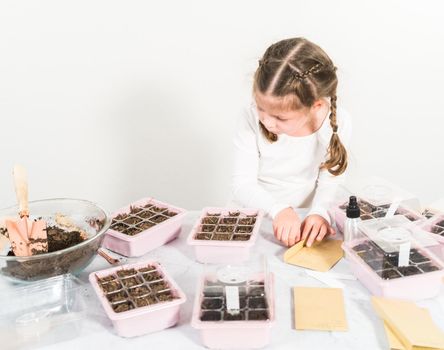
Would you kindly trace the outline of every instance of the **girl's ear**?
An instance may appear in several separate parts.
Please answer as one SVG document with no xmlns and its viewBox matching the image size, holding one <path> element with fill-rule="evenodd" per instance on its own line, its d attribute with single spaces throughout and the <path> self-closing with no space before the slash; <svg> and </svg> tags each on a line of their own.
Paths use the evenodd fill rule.
<svg viewBox="0 0 444 350">
<path fill-rule="evenodd" d="M 325 99 L 321 98 L 316 100 L 315 100 L 312 106 L 310 107 L 311 111 L 316 112 L 320 109 L 325 106 L 326 102 Z"/>
</svg>

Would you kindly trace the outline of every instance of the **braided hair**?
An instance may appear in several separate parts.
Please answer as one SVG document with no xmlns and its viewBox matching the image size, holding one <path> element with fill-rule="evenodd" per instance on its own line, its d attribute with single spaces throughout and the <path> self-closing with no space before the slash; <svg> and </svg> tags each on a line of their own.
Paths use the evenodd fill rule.
<svg viewBox="0 0 444 350">
<path fill-rule="evenodd" d="M 338 128 L 336 117 L 336 111 L 337 97 L 336 93 L 338 81 L 336 74 L 336 68 L 326 53 L 318 46 L 303 38 L 294 38 L 280 41 L 270 46 L 259 61 L 259 66 L 256 71 L 254 79 L 254 90 L 266 95 L 278 97 L 285 97 L 290 109 L 297 110 L 306 107 L 310 107 L 321 97 L 330 97 L 330 125 L 333 131 L 328 148 L 328 159 L 320 166 L 336 176 L 341 174 L 347 169 L 347 152 L 340 140 L 337 132 Z M 278 136 L 266 129 L 264 125 L 260 122 L 261 131 L 270 142 L 278 141 Z"/>
</svg>

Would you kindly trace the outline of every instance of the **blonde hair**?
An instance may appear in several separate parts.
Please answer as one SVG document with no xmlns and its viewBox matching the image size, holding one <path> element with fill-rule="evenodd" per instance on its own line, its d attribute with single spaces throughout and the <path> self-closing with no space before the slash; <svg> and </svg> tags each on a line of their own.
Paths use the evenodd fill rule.
<svg viewBox="0 0 444 350">
<path fill-rule="evenodd" d="M 280 41 L 272 45 L 268 48 L 259 62 L 259 66 L 255 72 L 253 90 L 265 95 L 281 98 L 287 109 L 296 110 L 306 107 L 311 107 L 319 98 L 330 97 L 330 125 L 333 131 L 328 148 L 328 159 L 320 166 L 336 176 L 341 174 L 347 169 L 347 151 L 341 142 L 337 133 L 338 129 L 336 117 L 336 109 L 337 98 L 336 93 L 338 81 L 334 64 L 325 52 L 317 45 L 303 38 L 293 38 Z M 260 121 L 260 127 L 265 137 L 271 142 L 276 142 L 279 136 L 268 131 Z"/>
</svg>

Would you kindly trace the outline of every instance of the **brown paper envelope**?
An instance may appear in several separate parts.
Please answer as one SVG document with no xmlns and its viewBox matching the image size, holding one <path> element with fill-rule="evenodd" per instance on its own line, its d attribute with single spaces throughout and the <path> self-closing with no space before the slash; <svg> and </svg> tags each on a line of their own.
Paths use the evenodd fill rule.
<svg viewBox="0 0 444 350">
<path fill-rule="evenodd" d="M 316 271 L 325 272 L 331 269 L 343 256 L 343 251 L 341 247 L 342 241 L 340 240 L 327 239 L 316 243 L 310 247 L 303 246 L 304 242 L 300 242 L 286 251 L 284 255 L 284 261 L 287 263 L 311 269 Z"/>
<path fill-rule="evenodd" d="M 406 349 L 402 344 L 401 342 L 396 336 L 386 323 L 387 322 L 384 322 L 384 326 L 385 332 L 386 333 L 389 344 L 391 350 L 406 350 Z"/>
<path fill-rule="evenodd" d="M 433 349 L 444 349 L 444 333 L 436 325 L 429 314 L 428 310 L 418 307 L 414 302 L 376 297 L 372 297 L 372 303 L 374 308 L 378 314 L 387 324 L 406 349 L 420 349 L 424 348 Z"/>
<path fill-rule="evenodd" d="M 342 289 L 336 288 L 322 288 L 300 287 L 294 287 L 295 328 L 299 330 L 315 330 L 338 331 L 347 331 L 348 329 L 345 311 L 343 293 Z"/>
</svg>

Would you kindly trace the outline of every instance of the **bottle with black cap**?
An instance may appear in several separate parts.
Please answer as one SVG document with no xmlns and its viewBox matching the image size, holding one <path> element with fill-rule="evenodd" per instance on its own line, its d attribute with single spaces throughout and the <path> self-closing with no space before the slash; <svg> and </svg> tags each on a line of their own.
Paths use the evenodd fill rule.
<svg viewBox="0 0 444 350">
<path fill-rule="evenodd" d="M 356 196 L 350 196 L 348 204 L 346 210 L 346 219 L 344 227 L 344 241 L 347 242 L 357 238 L 358 232 L 358 225 L 360 221 L 360 209 L 357 200 Z"/>
</svg>

